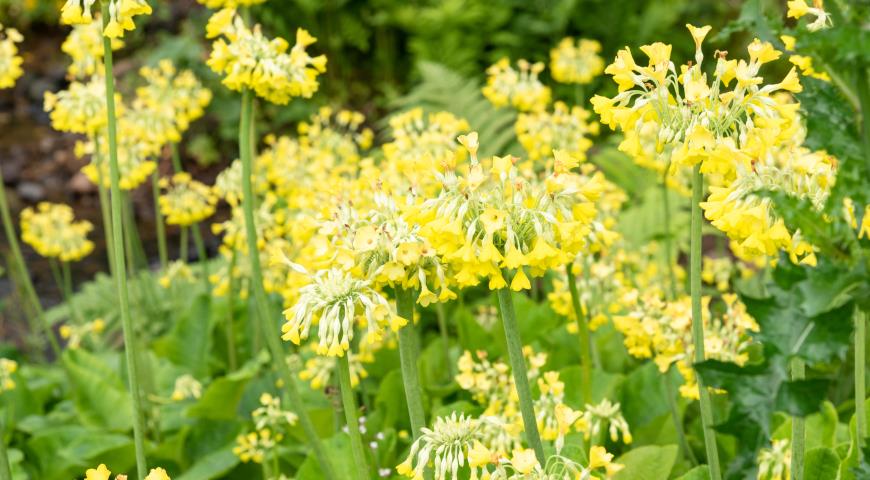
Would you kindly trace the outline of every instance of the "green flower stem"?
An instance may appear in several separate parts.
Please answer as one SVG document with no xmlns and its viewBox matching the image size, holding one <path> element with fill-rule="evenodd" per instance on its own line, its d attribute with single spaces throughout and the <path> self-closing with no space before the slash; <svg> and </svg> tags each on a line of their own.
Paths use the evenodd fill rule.
<svg viewBox="0 0 870 480">
<path fill-rule="evenodd" d="M 527 443 L 534 449 L 537 460 L 542 466 L 547 463 L 538 429 L 527 372 L 522 343 L 515 313 L 510 288 L 497 289 L 497 295 L 506 338 L 510 363 L 519 399 L 521 414 L 522 414 Z"/>
<path fill-rule="evenodd" d="M 862 311 L 856 307 L 854 315 L 855 331 L 854 377 L 855 383 L 855 405 L 856 427 L 856 435 L 859 440 L 859 445 L 863 444 L 863 440 L 866 436 L 866 427 L 867 423 L 864 405 L 866 397 L 865 373 L 866 359 L 866 319 Z"/>
<path fill-rule="evenodd" d="M 239 133 L 239 146 L 242 165 L 242 185 L 243 195 L 242 204 L 245 221 L 246 240 L 251 268 L 250 288 L 253 292 L 256 323 L 271 353 L 273 363 L 276 367 L 286 388 L 291 408 L 297 412 L 300 423 L 307 437 L 309 445 L 318 461 L 326 479 L 337 479 L 332 465 L 329 461 L 317 432 L 305 408 L 297 388 L 294 376 L 286 362 L 276 322 L 277 318 L 273 316 L 263 284 L 263 276 L 260 262 L 254 213 L 254 195 L 252 182 L 253 142 L 251 135 L 253 129 L 252 124 L 253 97 L 249 89 L 242 92 L 241 109 L 241 117 Z"/>
<path fill-rule="evenodd" d="M 119 184 L 120 180 L 117 145 L 117 133 L 115 109 L 115 94 L 111 40 L 107 37 L 103 36 L 107 118 L 107 129 L 109 146 L 110 192 L 112 232 L 112 250 L 117 268 L 114 280 L 118 297 L 123 334 L 130 394 L 132 399 L 133 419 L 133 434 L 138 478 L 144 478 L 147 473 L 147 464 L 145 451 L 144 424 L 141 395 L 138 378 L 139 370 L 136 337 L 130 312 L 126 272 L 123 267 L 125 251 L 122 224 L 122 195 Z M 108 2 L 104 1 L 101 4 L 104 27 L 110 18 Z"/>
<path fill-rule="evenodd" d="M 791 480 L 803 480 L 804 474 L 805 442 L 806 442 L 805 427 L 805 419 L 795 415 L 792 419 L 791 446 L 792 451 L 791 462 Z M 791 360 L 791 375 L 793 380 L 801 380 L 805 379 L 805 362 L 801 359 L 796 357 Z"/>
<path fill-rule="evenodd" d="M 166 230 L 163 215 L 160 208 L 159 201 L 160 196 L 159 175 L 156 170 L 152 175 L 151 179 L 153 200 L 154 200 L 154 206 L 156 229 L 158 244 L 158 255 L 162 272 L 165 271 L 168 265 L 167 239 L 166 234 Z"/>
<path fill-rule="evenodd" d="M 591 387 L 592 383 L 592 364 L 591 359 L 590 336 L 587 320 L 582 308 L 576 283 L 576 279 L 572 269 L 573 263 L 566 265 L 566 279 L 569 289 L 578 329 L 580 346 L 581 386 L 581 392 L 583 400 L 585 404 L 592 404 L 592 399 Z"/>
<path fill-rule="evenodd" d="M 38 328 L 42 329 L 55 357 L 59 357 L 61 353 L 59 344 L 50 325 L 44 315 L 42 307 L 32 282 L 29 271 L 24 260 L 8 204 L 5 188 L 5 181 L 0 170 L 0 217 L 11 252 L 12 270 L 16 271 L 20 290 L 26 302 L 30 304 L 31 310 L 30 321 Z"/>
<path fill-rule="evenodd" d="M 703 180 L 700 170 L 700 165 L 695 165 L 693 169 L 692 184 L 692 193 L 690 255 L 690 287 L 692 310 L 692 333 L 694 349 L 694 359 L 696 363 L 705 361 L 704 340 L 704 328 L 702 316 L 701 289 L 702 238 L 701 233 L 702 221 L 700 203 L 703 196 Z M 710 471 L 711 480 L 721 480 L 721 471 L 714 429 L 713 416 L 710 394 L 699 374 L 697 380 L 699 390 L 701 418 L 708 464 Z"/>
<path fill-rule="evenodd" d="M 420 354 L 416 334 L 416 327 L 413 322 L 415 301 L 413 290 L 396 287 L 396 302 L 397 314 L 408 321 L 408 324 L 401 328 L 398 333 L 398 337 L 401 371 L 413 435 L 415 441 L 419 436 L 422 428 L 426 426 L 425 412 L 422 399 L 422 390 L 419 382 L 417 360 Z"/>
<path fill-rule="evenodd" d="M 574 89 L 574 98 L 576 106 L 584 107 L 585 101 L 585 93 L 583 84 L 576 83 Z"/>
<path fill-rule="evenodd" d="M 337 359 L 338 367 L 338 374 L 342 401 L 346 424 L 349 432 L 354 462 L 357 468 L 357 480 L 367 480 L 371 477 L 366 456 L 365 447 L 359 427 L 356 402 L 351 384 L 350 369 L 348 357 L 349 352 Z"/>
<path fill-rule="evenodd" d="M 49 258 L 49 264 L 54 278 L 61 292 L 68 311 L 68 317 L 70 321 L 74 320 L 81 323 L 84 319 L 76 307 L 73 297 L 71 274 L 68 262 L 63 261 L 59 262 L 53 258 Z"/>
<path fill-rule="evenodd" d="M 7 449 L 5 437 L 5 420 L 0 417 L 0 480 L 12 480 L 11 469 Z"/>
<path fill-rule="evenodd" d="M 179 173 L 183 172 L 183 168 L 179 151 L 178 144 L 174 143 L 170 143 L 170 148 L 172 164 L 174 173 Z"/>
<path fill-rule="evenodd" d="M 180 232 L 179 259 L 184 262 L 188 262 L 188 246 L 189 242 L 188 238 L 189 232 L 188 233 L 188 227 L 180 226 Z"/>
<path fill-rule="evenodd" d="M 227 293 L 227 301 L 228 305 L 227 310 L 228 314 L 225 326 L 225 333 L 227 344 L 228 365 L 230 371 L 235 371 L 237 366 L 235 328 L 235 298 L 237 285 L 234 273 L 237 260 L 237 253 L 234 248 L 228 269 L 229 283 L 229 290 Z"/>
<path fill-rule="evenodd" d="M 110 204 L 108 190 L 104 183 L 103 172 L 103 166 L 104 159 L 100 148 L 99 135 L 94 135 L 94 161 L 97 167 L 97 180 L 98 194 L 101 210 L 102 220 L 110 273 L 114 277 L 116 268 L 112 249 L 113 245 L 111 241 L 112 233 Z"/>
<path fill-rule="evenodd" d="M 670 200 L 669 189 L 667 185 L 667 168 L 662 180 L 663 214 L 663 223 L 665 230 L 664 242 L 665 246 L 665 253 L 666 271 L 668 272 L 669 290 L 670 298 L 675 299 L 677 295 L 677 283 L 674 268 L 674 262 L 672 257 L 673 253 L 673 243 L 670 219 Z"/>
<path fill-rule="evenodd" d="M 210 275 L 208 263 L 208 256 L 200 229 L 198 223 L 191 226 L 193 238 L 202 270 L 203 280 L 206 293 L 210 292 L 210 284 L 209 277 Z"/>
<path fill-rule="evenodd" d="M 454 366 L 450 356 L 449 339 L 449 333 L 444 303 L 440 302 L 435 304 L 436 314 L 443 346 L 443 354 L 446 367 L 447 382 L 452 380 L 454 372 Z"/>
<path fill-rule="evenodd" d="M 698 461 L 693 452 L 689 444 L 683 425 L 675 397 L 675 393 L 670 376 L 670 371 L 664 373 L 663 378 L 663 382 L 666 396 L 674 425 L 678 438 L 678 442 L 683 453 L 689 460 L 693 466 L 697 465 Z"/>
</svg>

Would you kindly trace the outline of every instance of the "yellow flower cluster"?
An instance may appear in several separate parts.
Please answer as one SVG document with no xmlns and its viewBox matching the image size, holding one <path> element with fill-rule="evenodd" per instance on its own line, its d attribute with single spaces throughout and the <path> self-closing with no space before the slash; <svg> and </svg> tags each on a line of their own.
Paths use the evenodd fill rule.
<svg viewBox="0 0 870 480">
<path fill-rule="evenodd" d="M 588 149 L 592 146 L 592 141 L 587 137 L 598 134 L 599 126 L 597 122 L 589 121 L 590 112 L 578 106 L 568 107 L 564 102 L 555 102 L 552 113 L 544 110 L 519 114 L 515 126 L 517 137 L 520 143 L 526 151 L 531 161 L 538 161 L 552 156 L 555 150 L 562 150 L 581 161 L 585 161 Z"/>
<path fill-rule="evenodd" d="M 760 196 L 755 192 L 762 191 L 782 192 L 796 198 L 807 199 L 815 209 L 820 210 L 826 202 L 835 179 L 835 159 L 822 152 L 812 152 L 803 148 L 786 148 L 757 160 L 748 169 L 741 164 L 736 167 L 736 179 L 724 186 L 711 186 L 709 198 L 701 204 L 707 219 L 732 239 L 732 250 L 741 258 L 775 257 L 780 249 L 790 254 L 792 262 L 816 265 L 816 259 L 812 245 L 802 239 L 799 231 L 790 232 L 782 218 L 775 215 L 771 200 Z"/>
<path fill-rule="evenodd" d="M 600 474 L 607 478 L 611 478 L 625 466 L 612 462 L 614 456 L 609 453 L 601 446 L 594 446 L 590 447 L 588 466 L 584 467 L 580 464 L 568 458 L 557 454 L 549 457 L 543 467 L 538 461 L 533 450 L 519 448 L 512 451 L 510 457 L 503 457 L 493 456 L 491 452 L 479 443 L 475 443 L 469 452 L 469 465 L 475 468 L 485 467 L 482 474 L 474 479 L 487 480 L 552 479 L 584 479 L 599 478 Z"/>
<path fill-rule="evenodd" d="M 333 357 L 325 357 L 316 354 L 305 360 L 304 367 L 298 375 L 301 380 L 309 382 L 310 386 L 313 390 L 321 390 L 331 382 L 337 367 L 337 360 Z M 348 351 L 348 359 L 350 370 L 351 385 L 355 388 L 361 380 L 367 377 L 368 373 L 365 369 L 365 363 L 370 363 L 374 361 L 374 355 L 372 350 L 370 344 L 363 344 L 359 353 Z"/>
<path fill-rule="evenodd" d="M 813 0 L 813 6 L 811 7 L 807 4 L 805 0 L 790 0 L 786 3 L 788 8 L 787 15 L 790 18 L 799 19 L 807 15 L 811 15 L 815 16 L 815 20 L 807 25 L 807 29 L 812 32 L 832 27 L 831 15 L 824 10 L 823 0 Z"/>
<path fill-rule="evenodd" d="M 603 176 L 597 175 L 588 178 L 569 172 L 578 162 L 567 155 L 558 155 L 552 172 L 541 179 L 524 177 L 518 170 L 511 156 L 492 158 L 486 166 L 477 159 L 478 142 L 476 131 L 459 139 L 470 155 L 471 163 L 463 176 L 455 166 L 437 175 L 443 188 L 438 195 L 421 203 L 412 217 L 422 226 L 421 233 L 455 272 L 454 279 L 461 288 L 479 284 L 481 276 L 488 279 L 490 290 L 509 286 L 503 275 L 503 269 L 516 270 L 509 287 L 516 291 L 530 289 L 530 282 L 525 271 L 527 266 L 533 276 L 541 276 L 549 269 L 560 267 L 572 260 L 585 244 L 585 237 L 596 214 L 595 204 L 603 190 Z"/>
<path fill-rule="evenodd" d="M 629 307 L 627 312 L 613 317 L 614 325 L 624 336 L 624 343 L 630 355 L 639 358 L 652 358 L 662 373 L 667 372 L 672 364 L 676 365 L 685 382 L 680 388 L 681 394 L 687 398 L 698 399 L 698 389 L 692 365 L 694 349 L 691 336 L 691 299 L 687 295 L 669 302 L 654 294 L 642 294 L 635 289 L 626 293 L 622 303 Z M 703 297 L 703 319 L 705 331 L 705 357 L 724 361 L 728 361 L 742 365 L 748 360 L 747 348 L 750 343 L 749 333 L 758 330 L 758 325 L 747 313 L 745 307 L 734 294 L 723 294 L 721 300 L 723 313 L 714 318 L 710 297 Z"/>
<path fill-rule="evenodd" d="M 787 480 L 792 478 L 791 472 L 792 454 L 791 443 L 789 439 L 776 439 L 771 442 L 770 447 L 759 450 L 757 461 L 758 465 L 758 471 L 757 480 Z"/>
<path fill-rule="evenodd" d="M 67 89 L 56 93 L 47 91 L 44 96 L 44 109 L 49 113 L 53 128 L 57 131 L 94 135 L 106 126 L 107 119 L 105 82 L 101 76 L 94 76 L 86 82 L 72 81 Z M 119 94 L 116 98 L 116 104 L 121 102 Z M 118 109 L 117 114 L 123 113 L 123 109 Z"/>
<path fill-rule="evenodd" d="M 165 216 L 167 224 L 183 226 L 189 226 L 202 221 L 214 214 L 218 198 L 212 188 L 195 180 L 187 172 L 181 172 L 173 175 L 171 179 L 165 178 L 160 179 L 160 187 L 165 190 L 158 200 L 161 213 Z"/>
<path fill-rule="evenodd" d="M 74 325 L 68 324 L 62 325 L 59 329 L 60 336 L 67 341 L 66 345 L 68 349 L 76 349 L 80 347 L 82 342 L 85 338 L 95 338 L 105 330 L 105 321 L 100 318 L 78 325 Z"/>
<path fill-rule="evenodd" d="M 598 41 L 586 39 L 575 39 L 567 37 L 560 41 L 556 48 L 550 50 L 550 70 L 555 81 L 570 84 L 587 84 L 603 72 L 605 66 L 604 61 L 599 55 L 602 46 Z"/>
<path fill-rule="evenodd" d="M 266 454 L 276 448 L 278 443 L 283 439 L 283 435 L 275 435 L 269 430 L 265 429 L 260 431 L 239 435 L 236 439 L 236 446 L 233 447 L 233 453 L 244 463 L 252 462 L 260 464 L 264 461 Z"/>
<path fill-rule="evenodd" d="M 134 107 L 145 120 L 140 120 L 143 129 L 147 129 L 154 138 L 149 139 L 153 144 L 161 146 L 167 143 L 179 141 L 182 133 L 187 130 L 191 122 L 201 117 L 212 98 L 212 92 L 204 87 L 190 70 L 178 70 L 170 60 L 161 60 L 156 67 L 142 67 L 138 73 L 146 83 L 136 89 Z M 152 122 L 146 122 L 149 117 L 155 118 Z"/>
<path fill-rule="evenodd" d="M 789 62 L 798 67 L 801 71 L 802 75 L 819 79 L 827 82 L 831 81 L 830 77 L 827 72 L 818 72 L 813 68 L 812 59 L 811 57 L 794 54 L 789 55 Z M 795 52 L 795 45 L 796 41 L 795 37 L 788 35 L 781 35 L 780 38 L 782 41 L 784 46 L 784 50 L 791 52 Z"/>
<path fill-rule="evenodd" d="M 300 144 L 303 151 L 309 152 L 313 156 L 308 160 L 330 168 L 334 168 L 349 164 L 356 164 L 362 157 L 362 153 L 371 147 L 374 135 L 371 129 L 362 127 L 365 118 L 362 113 L 348 110 L 340 110 L 335 113 L 331 107 L 322 107 L 311 117 L 310 121 L 300 123 L 298 128 Z"/>
<path fill-rule="evenodd" d="M 188 399 L 198 399 L 202 396 L 203 385 L 190 374 L 185 374 L 180 376 L 175 380 L 172 393 L 170 397 L 172 401 L 178 402 Z"/>
<path fill-rule="evenodd" d="M 282 38 L 269 39 L 263 34 L 259 25 L 249 28 L 233 8 L 225 8 L 212 15 L 207 26 L 207 38 L 216 38 L 207 63 L 212 70 L 224 76 L 223 84 L 234 91 L 252 90 L 260 97 L 277 104 L 287 104 L 291 98 L 301 96 L 309 99 L 318 88 L 317 76 L 326 70 L 326 56 L 311 57 L 305 49 L 316 41 L 305 29 L 297 29 L 296 44 L 290 49 L 287 41 Z"/>
<path fill-rule="evenodd" d="M 113 38 L 123 37 L 126 31 L 131 31 L 136 28 L 132 18 L 139 15 L 149 15 L 153 12 L 151 6 L 144 0 L 101 0 L 108 1 L 109 20 L 104 28 L 103 33 L 106 37 Z M 61 23 L 70 25 L 91 23 L 94 19 L 91 9 L 96 0 L 66 0 L 61 10 Z"/>
<path fill-rule="evenodd" d="M 16 387 L 16 383 L 12 377 L 18 369 L 18 364 L 16 361 L 6 358 L 0 358 L 0 393 L 14 389 Z"/>
<path fill-rule="evenodd" d="M 541 82 L 538 76 L 544 69 L 544 64 L 540 62 L 532 64 L 525 60 L 518 60 L 517 65 L 519 70 L 514 69 L 508 58 L 503 58 L 487 69 L 487 83 L 482 90 L 485 97 L 496 107 L 511 105 L 520 111 L 537 111 L 545 109 L 551 100 L 551 90 Z"/>
<path fill-rule="evenodd" d="M 870 203 L 865 207 L 860 228 L 858 224 L 853 200 L 849 198 L 844 199 L 844 204 L 843 208 L 844 216 L 854 230 L 856 228 L 856 235 L 859 239 L 861 238 L 870 237 Z"/>
<path fill-rule="evenodd" d="M 95 469 L 88 469 L 85 473 L 85 480 L 110 480 L 111 476 L 111 471 L 107 468 L 105 464 L 101 464 Z M 165 469 L 161 468 L 153 468 L 143 480 L 171 480 Z M 117 475 L 115 480 L 126 480 L 126 475 Z"/>
<path fill-rule="evenodd" d="M 20 219 L 22 240 L 36 250 L 41 256 L 49 258 L 56 258 L 63 262 L 80 260 L 92 252 L 94 248 L 93 242 L 87 239 L 87 235 L 93 228 L 92 224 L 86 220 L 75 221 L 73 209 L 67 205 L 42 202 L 37 205 L 35 210 L 30 207 L 23 209 Z"/>
<path fill-rule="evenodd" d="M 429 184 L 432 178 L 431 172 L 453 161 L 457 145 L 456 138 L 470 129 L 468 122 L 447 112 L 424 113 L 423 108 L 416 108 L 391 117 L 389 122 L 392 141 L 384 144 L 382 147 L 388 168 L 394 169 L 410 183 L 412 187 L 418 190 Z"/>
<path fill-rule="evenodd" d="M 259 399 L 260 406 L 251 413 L 255 431 L 240 435 L 236 439 L 236 445 L 233 449 L 233 453 L 243 462 L 263 463 L 266 455 L 274 451 L 285 436 L 289 428 L 297 423 L 298 417 L 295 413 L 281 409 L 281 399 L 268 393 L 262 393 Z"/>
<path fill-rule="evenodd" d="M 135 121 L 131 120 L 132 115 L 124 114 L 117 119 L 118 145 L 117 143 L 118 165 L 120 180 L 119 185 L 121 189 L 126 191 L 133 190 L 146 181 L 157 168 L 157 164 L 154 158 L 160 148 L 143 140 L 141 136 L 146 133 L 140 129 Z M 91 155 L 91 162 L 82 168 L 82 172 L 95 184 L 110 188 L 109 145 L 107 131 L 104 127 L 87 141 L 79 142 L 76 146 L 76 152 L 78 156 Z"/>
<path fill-rule="evenodd" d="M 72 79 L 82 79 L 102 73 L 104 49 L 103 44 L 102 23 L 100 15 L 94 15 L 94 19 L 90 22 L 75 24 L 60 48 L 73 60 L 67 70 L 68 77 Z M 123 47 L 123 41 L 119 39 L 112 39 L 111 45 L 114 51 Z"/>
<path fill-rule="evenodd" d="M 5 27 L 0 23 L 0 89 L 5 89 L 13 86 L 18 78 L 24 73 L 21 67 L 23 60 L 18 52 L 17 43 L 23 42 L 23 37 L 16 29 Z"/>
</svg>

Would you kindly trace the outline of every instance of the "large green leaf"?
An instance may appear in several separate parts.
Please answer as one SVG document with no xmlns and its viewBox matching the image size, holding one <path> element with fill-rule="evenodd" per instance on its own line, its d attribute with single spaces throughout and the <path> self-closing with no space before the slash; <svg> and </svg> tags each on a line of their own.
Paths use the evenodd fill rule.
<svg viewBox="0 0 870 480">
<path fill-rule="evenodd" d="M 831 448 L 823 447 L 817 447 L 806 451 L 804 461 L 804 473 L 803 480 L 828 480 L 836 478 L 839 459 L 835 452 Z"/>
<path fill-rule="evenodd" d="M 187 415 L 191 417 L 216 420 L 227 420 L 236 419 L 239 415 L 238 406 L 246 387 L 259 369 L 259 364 L 258 360 L 252 360 L 239 370 L 212 382 L 204 391 L 201 398 L 187 410 Z"/>
<path fill-rule="evenodd" d="M 676 480 L 709 480 L 710 477 L 709 468 L 707 465 L 702 465 L 694 468 L 683 475 L 677 478 Z"/>
<path fill-rule="evenodd" d="M 233 452 L 233 448 L 236 444 L 231 444 L 199 459 L 191 467 L 175 480 L 209 480 L 218 478 L 236 466 L 239 462 L 239 458 Z"/>
<path fill-rule="evenodd" d="M 132 428 L 132 402 L 129 394 L 116 371 L 98 357 L 81 349 L 65 351 L 63 359 L 71 384 L 74 403 L 83 423 L 114 431 L 125 431 Z"/>
<path fill-rule="evenodd" d="M 614 476 L 614 480 L 668 480 L 678 453 L 678 447 L 674 445 L 666 446 L 646 446 L 633 449 L 619 457 L 615 462 L 625 467 Z"/>
<path fill-rule="evenodd" d="M 186 368 L 195 376 L 201 378 L 208 375 L 208 364 L 211 341 L 212 322 L 210 320 L 210 312 L 211 302 L 209 297 L 204 295 L 196 296 L 186 310 L 180 314 L 172 328 L 166 335 L 154 342 L 153 348 L 156 353 L 167 358 L 175 364 Z"/>
</svg>

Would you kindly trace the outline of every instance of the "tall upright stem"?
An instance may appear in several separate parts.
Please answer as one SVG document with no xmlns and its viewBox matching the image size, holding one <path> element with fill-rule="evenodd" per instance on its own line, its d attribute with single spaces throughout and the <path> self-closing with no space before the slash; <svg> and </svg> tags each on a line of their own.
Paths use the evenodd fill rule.
<svg viewBox="0 0 870 480">
<path fill-rule="evenodd" d="M 0 480 L 12 480 L 11 469 L 9 461 L 5 437 L 5 420 L 0 417 Z"/>
<path fill-rule="evenodd" d="M 42 329 L 55 357 L 60 357 L 61 351 L 58 342 L 46 318 L 33 284 L 21 251 L 20 246 L 9 208 L 5 188 L 5 182 L 0 168 L 0 217 L 2 221 L 5 235 L 9 245 L 15 270 L 20 281 L 20 288 L 26 302 L 30 303 L 31 311 L 30 320 L 35 323 L 34 327 Z"/>
<path fill-rule="evenodd" d="M 527 443 L 535 452 L 536 458 L 541 465 L 546 465 L 546 459 L 537 425 L 528 377 L 525 359 L 523 353 L 523 347 L 517 322 L 510 289 L 502 288 L 497 291 L 498 300 L 507 343 L 509 358 L 513 375 L 517 390 Z"/>
<path fill-rule="evenodd" d="M 669 372 L 663 373 L 663 383 L 668 404 L 680 447 L 683 453 L 693 466 L 698 464 L 697 459 L 692 451 L 687 438 L 675 397 L 675 394 Z"/>
<path fill-rule="evenodd" d="M 691 232 L 690 243 L 690 287 L 692 310 L 692 334 L 694 350 L 694 359 L 696 363 L 705 361 L 704 330 L 702 313 L 701 290 L 702 237 L 701 232 L 702 223 L 700 203 L 703 196 L 703 180 L 700 170 L 700 165 L 695 165 L 693 169 L 692 184 Z M 710 470 L 711 480 L 721 480 L 721 472 L 713 422 L 713 415 L 710 394 L 699 375 L 697 379 L 700 398 L 701 419 L 708 465 Z"/>
<path fill-rule="evenodd" d="M 197 253 L 201 266 L 205 291 L 208 293 L 210 289 L 209 271 L 208 262 L 208 256 L 200 229 L 198 224 L 191 225 L 192 233 Z"/>
<path fill-rule="evenodd" d="M 669 190 L 667 184 L 667 169 L 663 176 L 662 181 L 663 211 L 663 223 L 665 230 L 664 242 L 665 246 L 665 254 L 664 258 L 666 263 L 666 270 L 668 274 L 669 288 L 670 299 L 675 299 L 677 294 L 676 279 L 674 268 L 673 256 L 673 243 L 670 219 L 670 199 Z"/>
<path fill-rule="evenodd" d="M 307 437 L 309 443 L 325 477 L 332 480 L 337 479 L 332 465 L 329 461 L 317 432 L 306 410 L 296 385 L 294 376 L 286 362 L 277 327 L 264 287 L 258 247 L 254 211 L 254 195 L 252 181 L 252 167 L 253 139 L 251 138 L 253 101 L 252 93 L 245 89 L 242 94 L 241 117 L 239 133 L 239 144 L 242 167 L 242 185 L 243 195 L 242 204 L 245 222 L 246 241 L 251 269 L 250 287 L 253 292 L 257 323 L 271 353 L 273 364 L 277 369 L 284 383 L 291 406 L 298 414 L 300 423 Z"/>
<path fill-rule="evenodd" d="M 182 226 L 181 225 L 180 230 L 179 259 L 184 262 L 188 262 L 188 249 L 189 241 L 188 239 L 189 231 L 188 227 Z"/>
<path fill-rule="evenodd" d="M 235 318 L 235 309 L 236 279 L 234 273 L 237 260 L 237 252 L 234 248 L 228 270 L 229 284 L 228 299 L 227 316 L 225 328 L 225 333 L 227 344 L 228 360 L 229 370 L 234 372 L 237 366 L 236 351 L 235 326 L 234 324 Z"/>
<path fill-rule="evenodd" d="M 859 440 L 859 446 L 863 445 L 863 442 L 866 436 L 866 412 L 864 407 L 866 396 L 865 374 L 866 358 L 866 318 L 860 308 L 856 307 L 854 315 L 855 331 L 854 377 L 855 385 L 855 405 L 856 427 L 856 435 Z"/>
<path fill-rule="evenodd" d="M 449 335 L 445 307 L 443 302 L 439 302 L 435 304 L 437 322 L 438 320 L 439 330 L 443 346 L 443 354 L 446 367 L 446 375 L 449 382 L 453 377 L 454 367 L 450 356 Z"/>
<path fill-rule="evenodd" d="M 805 418 L 798 416 L 793 416 L 792 421 L 791 444 L 792 453 L 791 460 L 791 480 L 803 480 L 804 474 L 805 442 L 806 442 L 805 429 Z M 805 379 L 805 362 L 801 359 L 796 357 L 791 360 L 791 375 L 793 380 L 801 380 Z"/>
<path fill-rule="evenodd" d="M 349 361 L 349 351 L 342 356 L 338 358 L 338 372 L 342 402 L 346 423 L 350 437 L 352 453 L 356 467 L 358 480 L 368 480 L 370 477 L 369 469 L 364 446 L 359 426 L 359 421 L 357 413 L 357 407 L 351 384 Z"/>
<path fill-rule="evenodd" d="M 109 194 L 105 185 L 103 175 L 103 164 L 104 160 L 100 145 L 100 139 L 99 135 L 94 135 L 94 148 L 93 159 L 97 167 L 98 196 L 100 203 L 103 227 L 110 273 L 114 277 L 116 269 L 115 260 L 113 250 L 111 216 Z"/>
<path fill-rule="evenodd" d="M 588 324 L 581 304 L 575 276 L 573 272 L 573 262 L 566 266 L 566 281 L 567 281 L 577 324 L 579 336 L 580 349 L 581 383 L 581 393 L 585 404 L 592 404 L 591 386 L 592 378 L 592 369 L 590 339 Z"/>
<path fill-rule="evenodd" d="M 109 146 L 110 192 L 112 227 L 112 250 L 117 268 L 115 274 L 115 283 L 119 304 L 126 358 L 128 378 L 133 410 L 133 434 L 138 478 L 145 478 L 147 471 L 144 436 L 144 422 L 141 395 L 138 378 L 138 358 L 136 338 L 130 313 L 126 272 L 123 267 L 125 251 L 122 224 L 122 201 L 118 160 L 116 119 L 115 112 L 115 95 L 111 41 L 107 36 L 103 36 L 107 118 L 107 129 Z M 109 20 L 109 2 L 101 2 L 103 23 L 105 27 Z"/>
<path fill-rule="evenodd" d="M 171 158 L 172 162 L 173 169 L 175 173 L 179 173 L 183 171 L 183 168 L 178 147 L 178 144 L 174 143 L 170 143 Z"/>
<path fill-rule="evenodd" d="M 168 257 L 166 231 L 163 215 L 160 208 L 159 201 L 160 196 L 159 175 L 156 170 L 152 175 L 151 181 L 154 206 L 156 229 L 158 244 L 158 255 L 162 272 L 165 271 L 168 265 Z"/>
<path fill-rule="evenodd" d="M 414 291 L 400 287 L 396 287 L 396 303 L 398 315 L 407 320 L 408 324 L 401 328 L 398 333 L 401 372 L 403 381 L 412 430 L 413 438 L 417 439 L 422 428 L 426 427 L 425 413 L 422 400 L 422 391 L 418 376 L 417 360 L 419 356 L 419 350 L 416 335 L 416 327 L 413 322 L 414 312 Z"/>
</svg>

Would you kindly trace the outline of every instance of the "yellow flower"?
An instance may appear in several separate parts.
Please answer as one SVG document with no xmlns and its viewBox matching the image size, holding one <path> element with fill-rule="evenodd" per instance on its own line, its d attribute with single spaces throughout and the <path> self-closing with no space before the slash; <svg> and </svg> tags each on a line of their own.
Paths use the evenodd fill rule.
<svg viewBox="0 0 870 480">
<path fill-rule="evenodd" d="M 23 61 L 18 52 L 17 43 L 24 41 L 22 36 L 15 28 L 7 28 L 0 24 L 0 89 L 4 89 L 12 87 L 16 81 L 23 73 L 21 66 Z"/>
<path fill-rule="evenodd" d="M 598 55 L 601 49 L 600 43 L 594 40 L 580 39 L 576 41 L 572 38 L 568 37 L 561 40 L 557 46 L 550 51 L 550 69 L 554 80 L 561 83 L 587 84 L 604 71 L 604 60 Z"/>
<path fill-rule="evenodd" d="M 551 89 L 542 84 L 538 77 L 539 73 L 544 69 L 543 63 L 536 63 L 532 64 L 525 60 L 520 60 L 516 63 L 520 70 L 514 69 L 507 58 L 504 58 L 487 69 L 487 83 L 482 90 L 485 97 L 497 107 L 512 105 L 520 111 L 539 111 L 545 109 L 551 100 Z"/>
<path fill-rule="evenodd" d="M 171 181 L 165 178 L 160 180 L 160 186 L 166 191 L 158 199 L 161 212 L 166 218 L 166 223 L 172 225 L 189 226 L 200 222 L 211 216 L 214 212 L 218 199 L 212 188 L 192 179 L 190 174 L 182 172 L 172 176 Z"/>
<path fill-rule="evenodd" d="M 41 256 L 49 258 L 58 258 L 61 262 L 76 261 L 82 259 L 93 251 L 94 245 L 87 237 L 88 233 L 93 229 L 93 225 L 87 221 L 75 221 L 73 209 L 67 205 L 42 202 L 37 205 L 36 211 L 30 207 L 24 209 L 21 214 L 21 230 L 22 240 L 36 250 Z"/>
<path fill-rule="evenodd" d="M 149 474 L 146 476 L 144 480 L 171 480 L 165 469 L 161 468 L 155 468 L 150 470 Z"/>
<path fill-rule="evenodd" d="M 95 469 L 88 469 L 85 473 L 85 480 L 110 480 L 111 471 L 103 464 L 101 464 Z"/>
<path fill-rule="evenodd" d="M 516 449 L 512 452 L 511 463 L 518 472 L 525 475 L 531 473 L 539 464 L 535 456 L 534 450 L 530 449 Z"/>
</svg>

